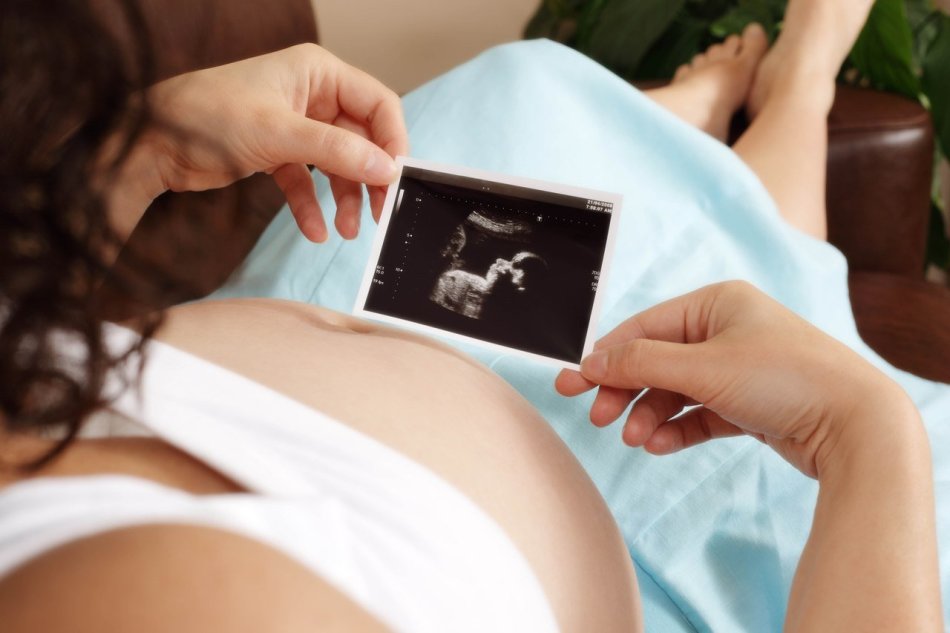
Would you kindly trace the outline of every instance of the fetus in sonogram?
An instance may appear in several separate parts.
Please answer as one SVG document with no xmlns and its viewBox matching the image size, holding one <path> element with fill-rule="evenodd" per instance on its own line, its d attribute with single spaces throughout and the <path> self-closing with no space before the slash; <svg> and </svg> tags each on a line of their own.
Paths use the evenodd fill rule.
<svg viewBox="0 0 950 633">
<path fill-rule="evenodd" d="M 495 220 L 484 212 L 475 211 L 454 231 L 441 255 L 447 261 L 446 270 L 438 277 L 429 299 L 443 308 L 472 319 L 481 320 L 487 315 L 516 311 L 516 297 L 526 298 L 549 266 L 543 258 L 524 247 L 531 242 L 532 228 L 530 224 L 515 220 Z M 484 267 L 491 257 L 495 257 L 485 272 Z M 469 231 L 475 235 L 471 245 L 468 238 Z M 481 261 L 481 270 L 472 270 L 478 266 Z"/>
</svg>

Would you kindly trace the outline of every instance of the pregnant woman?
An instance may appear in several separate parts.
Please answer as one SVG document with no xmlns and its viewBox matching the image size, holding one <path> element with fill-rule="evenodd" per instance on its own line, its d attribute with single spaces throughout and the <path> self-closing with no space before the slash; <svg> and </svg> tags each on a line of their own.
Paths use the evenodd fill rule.
<svg viewBox="0 0 950 633">
<path fill-rule="evenodd" d="M 596 399 L 556 397 L 552 371 L 499 355 L 478 359 L 430 339 L 347 317 L 370 231 L 360 229 L 364 183 L 376 218 L 398 154 L 409 152 L 400 101 L 377 82 L 311 45 L 175 78 L 141 92 L 143 76 L 84 3 L 62 0 L 40 9 L 25 1 L 4 4 L 2 27 L 3 201 L 0 231 L 0 617 L 4 631 L 633 631 L 749 628 L 938 630 L 942 621 L 928 429 L 902 387 L 863 358 L 745 283 L 717 284 L 663 303 L 672 296 L 730 276 L 747 278 L 856 347 L 832 249 L 822 243 L 825 123 L 837 70 L 868 13 L 868 0 L 792 0 L 782 37 L 771 51 L 755 26 L 694 61 L 670 87 L 644 97 L 586 60 L 549 43 L 531 43 L 493 51 L 404 100 L 416 153 L 452 163 L 509 159 L 531 175 L 627 192 L 628 207 L 603 326 L 617 326 L 577 373 L 557 376 L 557 389 L 572 397 L 599 386 Z M 291 213 L 277 219 L 233 281 L 212 300 L 170 309 L 162 320 L 122 326 L 97 322 L 90 296 L 109 261 L 154 198 L 165 190 L 202 190 L 260 171 L 271 173 L 287 195 Z M 744 436 L 657 460 L 589 427 L 614 421 L 646 387 L 624 426 L 623 441 L 660 455 L 722 436 Z M 761 182 L 717 140 L 734 110 L 745 105 L 756 119 L 735 150 Z M 950 411 L 948 390 L 904 377 L 903 385 L 929 414 Z M 327 174 L 340 236 L 330 237 L 307 163 Z M 512 104 L 513 89 L 538 100 Z"/>
</svg>

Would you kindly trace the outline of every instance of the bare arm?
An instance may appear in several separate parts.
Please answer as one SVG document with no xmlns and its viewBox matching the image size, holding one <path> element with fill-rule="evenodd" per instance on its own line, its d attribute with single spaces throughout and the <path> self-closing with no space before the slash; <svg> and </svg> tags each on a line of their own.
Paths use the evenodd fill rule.
<svg viewBox="0 0 950 633">
<path fill-rule="evenodd" d="M 819 475 L 820 489 L 811 534 L 801 557 L 789 599 L 786 623 L 787 631 L 942 631 L 932 471 L 929 447 L 917 413 L 898 393 L 890 405 L 854 414 L 862 417 L 847 427 L 854 430 L 854 438 L 843 438 Z"/>
<path fill-rule="evenodd" d="M 671 453 L 718 437 L 749 435 L 767 444 L 803 473 L 818 479 L 820 490 L 812 529 L 797 570 L 788 604 L 786 625 L 789 631 L 942 631 L 932 471 L 927 437 L 917 411 L 901 388 L 853 352 L 745 283 L 727 283 L 705 288 L 647 310 L 624 323 L 602 339 L 596 352 L 583 361 L 582 373 L 562 372 L 556 385 L 563 395 L 575 395 L 598 386 L 590 418 L 597 425 L 611 424 L 643 389 L 647 389 L 625 421 L 624 441 L 659 455 Z M 685 407 L 698 403 L 703 405 L 679 416 Z"/>
</svg>

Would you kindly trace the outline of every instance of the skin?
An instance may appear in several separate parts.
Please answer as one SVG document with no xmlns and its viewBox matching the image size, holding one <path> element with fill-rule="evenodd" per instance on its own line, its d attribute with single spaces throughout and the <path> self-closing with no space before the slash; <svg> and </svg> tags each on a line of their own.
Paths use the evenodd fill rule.
<svg viewBox="0 0 950 633">
<path fill-rule="evenodd" d="M 268 631 L 382 632 L 389 630 L 346 597 L 293 560 L 257 542 L 222 531 L 191 526 L 151 525 L 100 534 L 61 546 L 16 571 L 0 584 L 0 605 L 5 631 L 69 631 L 73 633 L 99 633 L 103 631 L 225 631 L 233 633 Z"/>
<path fill-rule="evenodd" d="M 624 442 L 661 455 L 721 436 L 747 434 L 760 439 L 821 485 L 813 528 L 796 574 L 785 622 L 789 630 L 939 630 L 941 617 L 929 448 L 918 414 L 898 386 L 850 351 L 745 284 L 733 283 L 706 288 L 634 316 L 605 337 L 579 373 L 564 372 L 556 387 L 567 396 L 598 388 L 590 419 L 601 426 L 619 417 L 636 394 L 648 389 L 625 421 Z M 313 307 L 263 299 L 196 304 L 172 309 L 160 339 L 281 391 L 385 442 L 446 478 L 499 522 L 533 566 L 564 631 L 638 631 L 642 626 L 629 557 L 603 502 L 573 457 L 529 404 L 496 377 L 461 354 L 428 340 Z M 112 200 L 117 225 L 132 228 L 152 198 L 163 190 L 220 186 L 249 171 L 273 172 L 306 236 L 320 240 L 322 217 L 302 165 L 312 163 L 334 176 L 341 234 L 352 236 L 356 182 L 381 188 L 392 174 L 365 170 L 369 155 L 395 155 L 407 146 L 397 103 L 388 91 L 312 46 L 169 80 L 150 95 L 168 121 L 213 131 L 225 143 L 217 151 L 156 130 L 138 147 Z M 347 631 L 380 631 L 380 625 L 310 573 L 265 546 L 228 534 L 184 526 L 148 526 L 79 540 L 30 562 L 0 582 L 0 613 L 6 630 L 122 630 L 217 630 L 303 630 L 326 620 Z M 800 111 L 806 135 L 788 132 L 797 78 L 808 76 L 833 89 L 833 75 L 797 73 L 760 75 L 753 32 L 684 71 L 663 98 L 672 111 L 688 119 L 699 95 L 721 90 L 699 119 L 713 122 L 754 94 L 757 117 L 738 152 L 761 176 L 790 222 L 805 229 L 825 208 L 796 206 L 824 188 L 816 173 L 777 171 L 784 151 L 823 151 L 818 138 L 828 103 L 817 97 Z M 240 487 L 176 449 L 153 440 L 83 440 L 39 476 L 125 471 L 200 494 L 235 492 Z M 866 16 L 865 3 L 841 1 L 841 12 L 817 10 L 823 0 L 793 0 L 782 38 L 760 67 L 801 58 L 838 54 Z M 2 437 L 3 458 L 27 456 L 47 445 L 37 438 Z M 122 587 L 123 608 L 103 608 L 101 588 Z M 190 600 L 202 588 L 223 583 L 222 600 Z M 684 404 L 703 405 L 673 421 Z M 45 607 L 70 600 L 70 613 Z M 379 190 L 371 189 L 375 213 L 379 212 Z M 281 133 L 283 123 L 307 137 Z M 215 94 L 240 95 L 223 105 Z"/>
</svg>

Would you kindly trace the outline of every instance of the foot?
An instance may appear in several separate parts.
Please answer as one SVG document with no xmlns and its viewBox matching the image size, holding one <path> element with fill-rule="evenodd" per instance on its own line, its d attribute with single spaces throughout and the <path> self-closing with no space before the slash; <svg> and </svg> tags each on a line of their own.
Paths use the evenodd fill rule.
<svg viewBox="0 0 950 633">
<path fill-rule="evenodd" d="M 868 17 L 874 0 L 789 0 L 781 35 L 758 67 L 746 105 L 746 111 L 752 119 L 760 113 L 769 99 L 780 94 L 784 97 L 791 95 L 807 98 L 830 108 L 834 95 L 834 83 L 838 73 Z"/>
<path fill-rule="evenodd" d="M 732 116 L 746 101 L 758 66 L 768 47 L 767 35 L 759 25 L 750 25 L 741 36 L 733 35 L 721 44 L 714 45 L 705 52 L 694 57 L 691 63 L 680 67 L 670 85 L 648 93 L 654 99 L 688 122 L 724 142 L 727 137 Z"/>
</svg>

